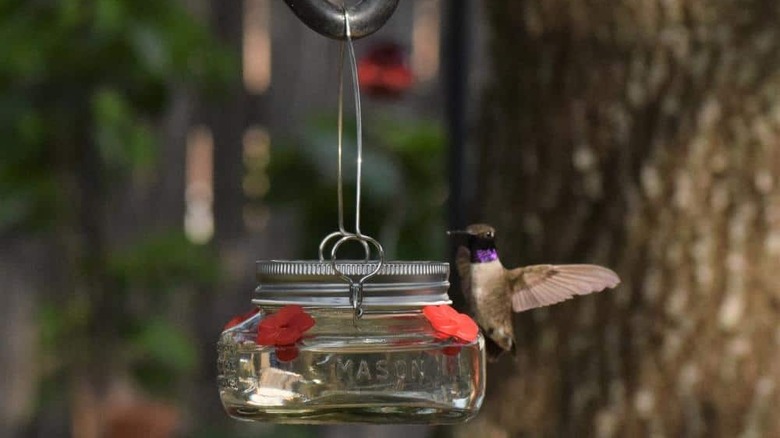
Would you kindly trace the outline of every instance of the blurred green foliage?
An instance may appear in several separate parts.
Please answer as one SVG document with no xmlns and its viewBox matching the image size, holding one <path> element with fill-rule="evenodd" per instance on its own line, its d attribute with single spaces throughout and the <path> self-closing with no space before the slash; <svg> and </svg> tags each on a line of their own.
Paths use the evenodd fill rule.
<svg viewBox="0 0 780 438">
<path fill-rule="evenodd" d="M 82 364 L 97 350 L 109 348 L 120 354 L 115 358 L 134 373 L 151 390 L 167 392 L 178 381 L 174 378 L 195 367 L 195 346 L 182 327 L 171 321 L 175 292 L 196 290 L 215 283 L 217 260 L 209 249 L 193 245 L 178 231 L 147 238 L 117 251 L 91 247 L 108 236 L 85 237 L 89 232 L 104 233 L 106 228 L 83 223 L 90 214 L 105 222 L 100 211 L 88 211 L 90 205 L 107 205 L 115 188 L 140 170 L 152 170 L 156 161 L 158 141 L 157 124 L 175 89 L 211 93 L 236 80 L 239 59 L 214 40 L 207 27 L 175 0 L 0 0 L 0 130 L 3 144 L 0 148 L 0 235 L 47 235 L 60 257 L 70 283 L 60 285 L 60 296 L 54 304 L 43 306 L 41 325 L 48 376 L 63 376 L 73 364 Z M 96 329 L 108 327 L 112 333 L 94 333 Z M 97 187 L 84 183 L 91 180 Z"/>
<path fill-rule="evenodd" d="M 429 120 L 409 120 L 380 116 L 364 122 L 363 179 L 361 217 L 361 231 L 378 239 L 384 247 L 388 258 L 411 260 L 417 259 L 436 260 L 442 258 L 445 251 L 443 205 L 446 199 L 446 190 L 444 166 L 444 131 L 437 122 Z M 292 203 L 302 210 L 303 225 L 301 253 L 308 258 L 316 258 L 318 244 L 323 237 L 337 229 L 337 123 L 335 117 L 322 117 L 311 122 L 300 139 L 275 146 L 269 169 L 271 184 L 268 200 L 273 203 Z M 344 163 L 345 223 L 348 230 L 354 229 L 356 160 L 355 126 L 347 124 L 345 128 Z M 363 251 L 357 244 L 340 251 L 339 258 L 363 258 Z"/>
<path fill-rule="evenodd" d="M 123 360 L 133 372 L 139 382 L 151 392 L 170 395 L 181 377 L 194 370 L 198 355 L 193 341 L 183 327 L 171 321 L 170 309 L 176 309 L 176 299 L 181 297 L 176 292 L 213 288 L 218 280 L 218 261 L 208 247 L 195 246 L 182 234 L 171 233 L 159 236 L 151 236 L 124 251 L 112 254 L 109 260 L 109 276 L 112 287 L 112 296 L 123 310 L 114 324 L 118 329 L 119 341 L 123 348 Z"/>
<path fill-rule="evenodd" d="M 96 314 L 94 306 L 83 297 L 77 295 L 63 304 L 43 304 L 41 315 L 41 333 L 47 374 L 57 376 L 64 372 L 91 348 L 111 349 L 118 361 L 134 375 L 140 384 L 151 393 L 166 396 L 172 396 L 181 378 L 194 370 L 198 356 L 194 343 L 184 327 L 171 319 L 171 309 L 175 309 L 176 300 L 183 296 L 178 292 L 212 288 L 219 279 L 218 262 L 208 247 L 197 246 L 188 241 L 183 234 L 170 233 L 158 236 L 150 236 L 124 250 L 114 252 L 109 256 L 107 274 L 110 297 L 114 311 L 109 315 Z M 90 332 L 90 321 L 96 318 L 111 318 L 111 327 L 115 332 L 111 346 L 102 345 L 92 346 L 83 344 L 95 334 Z"/>
<path fill-rule="evenodd" d="M 91 144 L 109 175 L 114 178 L 153 163 L 155 155 L 155 120 L 166 107 L 173 87 L 191 86 L 206 90 L 214 89 L 225 83 L 237 69 L 236 59 L 216 44 L 205 27 L 189 14 L 178 1 L 152 0 L 0 0 L 0 90 L 0 130 L 3 134 L 0 161 L 0 234 L 11 229 L 36 230 L 49 229 L 69 211 L 68 194 L 62 192 L 73 188 L 70 171 L 84 162 L 84 144 Z"/>
</svg>

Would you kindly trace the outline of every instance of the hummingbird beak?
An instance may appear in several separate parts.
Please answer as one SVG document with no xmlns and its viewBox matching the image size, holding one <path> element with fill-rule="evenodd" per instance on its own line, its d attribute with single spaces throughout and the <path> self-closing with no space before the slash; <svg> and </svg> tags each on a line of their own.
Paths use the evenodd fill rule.
<svg viewBox="0 0 780 438">
<path fill-rule="evenodd" d="M 446 234 L 451 236 L 454 235 L 466 235 L 470 234 L 466 231 L 462 230 L 448 230 Z"/>
</svg>

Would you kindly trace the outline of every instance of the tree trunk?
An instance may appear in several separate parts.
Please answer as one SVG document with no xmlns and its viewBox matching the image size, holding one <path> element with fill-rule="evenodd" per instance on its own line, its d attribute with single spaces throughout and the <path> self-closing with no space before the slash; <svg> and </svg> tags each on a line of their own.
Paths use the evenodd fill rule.
<svg viewBox="0 0 780 438">
<path fill-rule="evenodd" d="M 499 229 L 499 247 L 504 264 L 595 262 L 614 267 L 624 281 L 618 289 L 517 316 L 518 360 L 505 359 L 489 371 L 489 395 L 484 414 L 475 424 L 514 436 L 779 436 L 780 316 L 780 221 L 780 69 L 778 4 L 768 0 L 703 2 L 669 1 L 494 0 L 485 3 L 492 29 L 493 76 L 485 101 L 479 206 L 484 218 Z"/>
<path fill-rule="evenodd" d="M 41 242 L 30 239 L 23 240 L 6 237 L 0 239 L 0 294 L 2 301 L 0 308 L 0 329 L 7 335 L 0 337 L 0 373 L 3 377 L 0 382 L 0 436 L 18 436 L 31 415 L 34 407 L 36 379 L 40 369 L 38 358 L 42 354 L 37 349 L 36 341 L 40 335 L 36 322 L 36 302 L 42 290 L 52 278 L 51 260 L 47 257 L 47 247 Z"/>
</svg>

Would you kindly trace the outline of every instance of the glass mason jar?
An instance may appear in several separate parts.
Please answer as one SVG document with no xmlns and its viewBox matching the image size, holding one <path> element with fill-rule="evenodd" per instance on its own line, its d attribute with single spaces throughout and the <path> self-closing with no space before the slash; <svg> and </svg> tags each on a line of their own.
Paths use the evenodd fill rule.
<svg viewBox="0 0 780 438">
<path fill-rule="evenodd" d="M 423 309 L 429 306 L 445 306 L 451 304 L 447 294 L 449 264 L 432 262 L 386 262 L 363 288 L 362 317 L 356 319 L 350 300 L 350 287 L 334 271 L 330 262 L 310 261 L 260 261 L 257 266 L 258 286 L 252 301 L 259 308 L 251 317 L 223 331 L 218 342 L 218 383 L 221 400 L 228 414 L 239 419 L 285 423 L 339 423 L 343 422 L 444 424 L 466 421 L 475 415 L 482 404 L 485 385 L 484 338 L 475 332 L 471 341 L 443 336 L 435 330 Z M 356 280 L 367 270 L 376 269 L 376 263 L 338 262 L 339 271 Z M 274 338 L 288 344 L 296 337 L 295 345 L 272 345 Z"/>
</svg>

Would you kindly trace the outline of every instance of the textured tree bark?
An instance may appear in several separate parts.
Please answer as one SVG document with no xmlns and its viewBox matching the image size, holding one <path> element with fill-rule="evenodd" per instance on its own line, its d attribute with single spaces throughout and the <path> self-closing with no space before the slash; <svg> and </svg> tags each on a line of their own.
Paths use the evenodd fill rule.
<svg viewBox="0 0 780 438">
<path fill-rule="evenodd" d="M 486 427 L 504 436 L 779 436 L 780 376 L 780 185 L 780 46 L 778 3 L 767 0 L 744 1 L 632 0 L 495 0 L 485 2 L 492 29 L 493 80 L 485 98 L 479 204 L 483 217 L 499 229 L 499 249 L 506 266 L 544 262 L 599 262 L 615 268 L 624 280 L 619 289 L 520 315 L 516 320 L 518 355 L 489 370 L 489 396 L 484 414 L 471 427 Z"/>
</svg>

